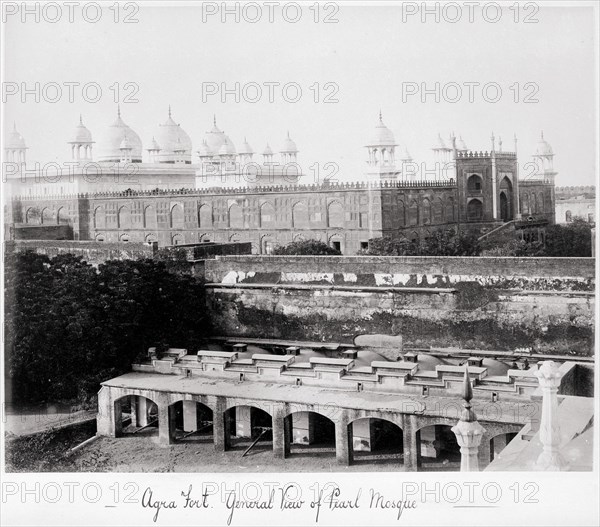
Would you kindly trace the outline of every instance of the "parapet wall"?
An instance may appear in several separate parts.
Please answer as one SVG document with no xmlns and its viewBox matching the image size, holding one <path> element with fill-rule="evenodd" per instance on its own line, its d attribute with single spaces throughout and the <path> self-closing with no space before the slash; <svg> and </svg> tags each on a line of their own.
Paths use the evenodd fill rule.
<svg viewBox="0 0 600 527">
<path fill-rule="evenodd" d="M 594 302 L 594 258 L 504 258 L 396 257 L 348 257 L 318 256 L 312 257 L 236 256 L 207 261 L 205 273 L 209 289 L 207 299 L 218 331 L 229 336 L 351 342 L 356 335 L 368 333 L 401 334 L 407 347 L 451 347 L 507 351 L 526 347 L 538 353 L 583 356 L 593 356 Z"/>
</svg>

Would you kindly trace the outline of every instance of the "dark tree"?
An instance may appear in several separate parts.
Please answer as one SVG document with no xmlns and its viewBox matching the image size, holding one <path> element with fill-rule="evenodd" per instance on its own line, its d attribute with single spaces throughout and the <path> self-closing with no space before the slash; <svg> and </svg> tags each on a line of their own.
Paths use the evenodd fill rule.
<svg viewBox="0 0 600 527">
<path fill-rule="evenodd" d="M 477 235 L 448 229 L 434 231 L 430 237 L 421 241 L 411 241 L 403 237 L 388 237 L 376 238 L 369 240 L 369 248 L 361 254 L 374 255 L 397 256 L 475 256 L 479 254 L 480 250 Z"/>
<path fill-rule="evenodd" d="M 341 252 L 321 241 L 311 239 L 292 242 L 284 246 L 276 246 L 273 252 L 274 255 L 341 255 Z"/>
<path fill-rule="evenodd" d="M 149 347 L 161 342 L 169 342 L 175 347 L 197 349 L 210 330 L 206 311 L 203 283 L 192 277 L 168 271 L 166 263 L 149 260 L 125 261 L 109 261 L 96 268 L 71 255 L 63 255 L 52 258 L 31 253 L 7 255 L 5 270 L 5 351 L 6 371 L 13 383 L 14 399 L 29 402 L 87 399 L 98 391 L 100 382 L 130 370 L 131 363 L 145 355 Z"/>
</svg>

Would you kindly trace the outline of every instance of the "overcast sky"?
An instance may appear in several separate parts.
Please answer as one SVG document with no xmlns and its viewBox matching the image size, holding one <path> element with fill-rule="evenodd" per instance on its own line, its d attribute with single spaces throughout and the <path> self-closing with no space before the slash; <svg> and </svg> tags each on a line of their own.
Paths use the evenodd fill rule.
<svg viewBox="0 0 600 527">
<path fill-rule="evenodd" d="M 4 34 L 3 57 L 5 90 L 25 82 L 28 88 L 53 82 L 63 85 L 62 99 L 55 103 L 29 95 L 23 103 L 21 94 L 5 96 L 3 131 L 11 129 L 13 120 L 28 144 L 28 161 L 68 160 L 70 153 L 66 143 L 81 115 L 97 143 L 116 115 L 115 91 L 108 88 L 118 82 L 123 120 L 139 134 L 146 148 L 158 123 L 166 120 L 169 103 L 174 117 L 191 136 L 195 152 L 216 113 L 218 123 L 239 149 L 245 136 L 256 152 L 262 152 L 267 142 L 277 151 L 288 130 L 300 149 L 299 159 L 306 172 L 311 164 L 338 163 L 342 180 L 361 179 L 365 168 L 365 143 L 377 122 L 380 108 L 386 124 L 417 161 L 429 160 L 438 132 L 446 139 L 451 131 L 462 136 L 470 149 L 489 150 L 491 133 L 502 137 L 505 150 L 513 150 L 513 133 L 518 135 L 520 165 L 531 160 L 541 129 L 554 150 L 558 185 L 594 184 L 596 153 L 596 81 L 598 75 L 592 4 L 558 6 L 541 4 L 536 14 L 522 7 L 517 24 L 509 3 L 497 23 L 488 22 L 478 8 L 471 23 L 467 8 L 463 4 L 461 21 L 450 23 L 458 12 L 447 10 L 437 24 L 432 14 L 423 23 L 420 12 L 412 15 L 390 5 L 373 7 L 343 6 L 337 11 L 321 6 L 319 23 L 314 23 L 315 11 L 304 5 L 300 22 L 287 22 L 280 7 L 274 8 L 274 22 L 268 21 L 268 7 L 262 4 L 262 21 L 251 23 L 257 12 L 248 8 L 237 24 L 231 14 L 223 24 L 220 11 L 203 21 L 202 9 L 191 4 L 165 7 L 155 4 L 140 4 L 138 12 L 121 8 L 120 17 L 131 16 L 138 23 L 114 23 L 115 12 L 106 9 L 98 23 L 84 22 L 80 8 L 74 11 L 75 22 L 69 23 L 66 8 L 59 22 L 35 21 L 31 14 L 23 24 L 20 14 L 9 15 Z M 459 102 L 412 95 L 403 102 L 403 83 L 425 84 L 428 89 L 454 82 L 464 88 Z M 215 83 L 234 90 L 235 83 L 256 83 L 264 88 L 261 100 L 252 102 L 257 92 L 250 88 L 237 104 L 231 94 L 224 103 L 219 93 L 203 99 L 203 83 Z M 86 101 L 79 86 L 74 89 L 74 102 L 68 100 L 67 82 L 100 84 L 102 95 L 97 103 Z M 288 102 L 297 95 L 292 87 L 284 96 L 280 87 L 274 87 L 274 102 L 269 102 L 268 82 L 295 83 L 303 89 L 299 102 Z M 502 91 L 497 102 L 487 102 L 497 96 L 492 86 L 484 95 L 480 85 L 497 82 Z M 122 101 L 133 90 L 124 88 L 127 83 L 137 84 L 136 103 Z M 471 103 L 466 83 L 478 83 Z M 446 88 L 448 99 L 458 97 L 455 89 Z M 338 23 L 323 23 L 322 18 L 328 15 Z M 290 20 L 295 16 L 294 8 L 285 12 Z M 527 15 L 538 23 L 523 23 Z M 339 102 L 324 103 L 326 95 Z M 46 99 L 56 94 L 48 87 Z M 490 19 L 496 16 L 492 9 L 486 14 Z M 90 88 L 88 100 L 96 94 Z M 528 97 L 538 102 L 523 102 Z"/>
</svg>

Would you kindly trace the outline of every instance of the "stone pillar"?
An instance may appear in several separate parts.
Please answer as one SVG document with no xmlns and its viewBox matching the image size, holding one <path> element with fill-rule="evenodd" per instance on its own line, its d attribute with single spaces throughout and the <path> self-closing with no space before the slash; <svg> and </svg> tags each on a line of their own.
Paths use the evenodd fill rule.
<svg viewBox="0 0 600 527">
<path fill-rule="evenodd" d="M 314 441 L 314 416 L 311 412 L 295 412 L 291 417 L 292 421 L 292 428 L 293 442 L 296 444 L 312 444 Z"/>
<path fill-rule="evenodd" d="M 291 452 L 291 444 L 293 440 L 292 416 L 288 414 L 288 416 L 284 418 L 284 437 L 285 441 L 284 448 L 284 457 L 288 457 Z"/>
<path fill-rule="evenodd" d="M 122 424 L 121 405 L 120 401 L 115 402 L 112 388 L 103 385 L 98 394 L 97 434 L 111 437 L 120 437 L 122 434 Z"/>
<path fill-rule="evenodd" d="M 197 409 L 197 405 L 196 401 L 184 400 L 183 403 L 183 428 L 184 432 L 190 432 L 198 430 Z"/>
<path fill-rule="evenodd" d="M 336 459 L 338 464 L 346 465 L 350 465 L 352 461 L 352 453 L 351 449 L 352 443 L 352 435 L 349 430 L 347 413 L 344 410 L 339 419 L 335 424 Z"/>
<path fill-rule="evenodd" d="M 175 410 L 174 406 L 169 406 L 168 402 L 158 403 L 159 433 L 159 444 L 165 446 L 175 443 Z"/>
<path fill-rule="evenodd" d="M 236 406 L 236 437 L 248 438 L 252 438 L 252 427 L 251 412 L 252 408 L 249 406 Z"/>
<path fill-rule="evenodd" d="M 353 422 L 352 425 L 353 447 L 354 451 L 361 451 L 372 452 L 372 419 L 368 418 L 361 418 Z"/>
<path fill-rule="evenodd" d="M 273 412 L 272 421 L 273 450 L 274 458 L 284 459 L 286 456 L 286 450 L 285 407 L 275 407 Z"/>
<path fill-rule="evenodd" d="M 492 460 L 492 451 L 493 441 L 485 432 L 482 437 L 478 451 L 478 465 L 480 470 L 482 470 L 490 464 Z"/>
<path fill-rule="evenodd" d="M 417 471 L 420 464 L 420 454 L 421 434 L 418 428 L 417 420 L 415 415 L 404 415 L 403 439 L 404 459 L 404 466 L 406 471 Z"/>
<path fill-rule="evenodd" d="M 470 402 L 473 396 L 471 384 L 468 371 L 468 365 L 465 369 L 463 388 L 464 409 L 459 421 L 456 426 L 452 427 L 452 430 L 456 436 L 461 453 L 461 472 L 475 472 L 479 471 L 479 448 L 485 429 L 477 422 L 475 413 L 472 409 Z M 487 448 L 489 454 L 489 444 Z"/>
<path fill-rule="evenodd" d="M 130 411 L 131 425 L 132 427 L 136 427 L 138 426 L 137 421 L 137 401 L 138 397 L 134 395 L 129 396 Z"/>
<path fill-rule="evenodd" d="M 536 469 L 546 471 L 561 471 L 568 470 L 568 464 L 559 451 L 560 441 L 560 426 L 558 420 L 558 399 L 557 394 L 562 375 L 557 364 L 553 361 L 544 361 L 539 369 L 535 371 L 535 375 L 538 379 L 542 392 L 543 397 L 541 422 L 539 432 L 540 440 L 543 446 L 543 450 L 536 462 Z"/>
<path fill-rule="evenodd" d="M 226 451 L 229 446 L 229 433 L 230 435 L 229 420 L 225 418 L 226 398 L 219 395 L 216 400 L 216 404 L 213 413 L 213 435 L 214 447 L 216 451 Z"/>
<path fill-rule="evenodd" d="M 146 397 L 136 396 L 137 402 L 136 406 L 137 414 L 137 424 L 140 428 L 149 424 L 149 407 L 151 403 Z"/>
</svg>

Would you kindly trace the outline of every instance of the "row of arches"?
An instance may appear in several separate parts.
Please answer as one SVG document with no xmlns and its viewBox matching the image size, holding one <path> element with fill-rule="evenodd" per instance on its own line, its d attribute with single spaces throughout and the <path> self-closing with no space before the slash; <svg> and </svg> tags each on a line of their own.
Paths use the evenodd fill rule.
<svg viewBox="0 0 600 527">
<path fill-rule="evenodd" d="M 121 435 L 159 436 L 159 426 L 168 425 L 172 443 L 213 443 L 218 431 L 223 435 L 223 449 L 249 453 L 251 455 L 274 450 L 274 417 L 266 408 L 237 404 L 224 409 L 222 416 L 215 416 L 215 410 L 200 402 L 187 400 L 174 402 L 167 408 L 168 420 L 160 423 L 158 405 L 151 400 L 140 396 L 125 396 L 115 402 L 115 418 L 120 420 Z M 282 420 L 284 457 L 315 457 L 320 458 L 335 457 L 338 446 L 339 427 L 346 427 L 348 441 L 349 459 L 353 464 L 372 463 L 387 463 L 404 464 L 405 449 L 403 428 L 397 423 L 380 417 L 359 417 L 347 423 L 337 423 L 328 416 L 315 411 L 293 410 L 284 416 L 275 417 Z M 448 424 L 424 425 L 416 431 L 418 466 L 423 470 L 458 470 L 461 454 L 454 434 Z M 493 459 L 516 434 L 503 432 L 491 438 L 481 447 L 488 450 L 489 458 Z M 222 430 L 215 430 L 222 425 Z"/>
<path fill-rule="evenodd" d="M 407 204 L 402 200 L 399 200 L 397 206 L 397 215 L 400 227 L 409 226 L 450 223 L 455 222 L 455 201 L 453 197 L 430 199 L 425 197 L 418 201 L 414 199 Z"/>
<path fill-rule="evenodd" d="M 550 199 L 549 196 L 545 196 L 543 191 L 537 192 L 532 191 L 530 192 L 522 192 L 520 204 L 521 206 L 521 211 L 524 215 L 545 213 L 547 211 L 551 211 Z"/>
<path fill-rule="evenodd" d="M 67 208 L 65 207 L 60 207 L 59 209 L 55 210 L 49 207 L 45 207 L 41 209 L 34 207 L 30 207 L 26 209 L 24 217 L 24 223 L 32 225 L 56 225 L 69 224 L 71 221 L 71 217 Z"/>
</svg>

